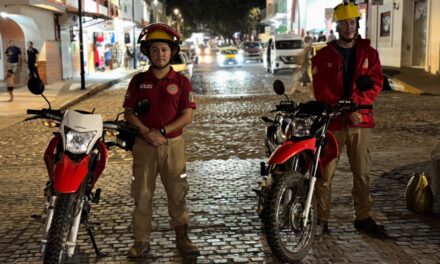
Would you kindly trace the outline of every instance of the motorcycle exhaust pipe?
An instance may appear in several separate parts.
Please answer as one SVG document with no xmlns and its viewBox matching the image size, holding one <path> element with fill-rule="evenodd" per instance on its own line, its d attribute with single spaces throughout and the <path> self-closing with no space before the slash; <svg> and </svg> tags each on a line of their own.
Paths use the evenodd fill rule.
<svg viewBox="0 0 440 264">
<path fill-rule="evenodd" d="M 43 230 L 43 235 L 41 241 L 40 252 L 43 253 L 45 252 L 47 241 L 47 237 L 50 229 L 55 207 L 56 202 L 58 197 L 56 196 L 51 196 L 50 198 L 50 202 L 46 202 L 45 205 L 46 219 L 45 224 Z"/>
</svg>

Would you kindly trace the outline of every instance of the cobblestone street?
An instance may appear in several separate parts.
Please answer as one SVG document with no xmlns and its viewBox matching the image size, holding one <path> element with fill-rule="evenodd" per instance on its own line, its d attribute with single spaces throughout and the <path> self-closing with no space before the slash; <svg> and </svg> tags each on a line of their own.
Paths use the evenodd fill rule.
<svg viewBox="0 0 440 264">
<path fill-rule="evenodd" d="M 265 124 L 259 118 L 264 115 L 270 116 L 270 111 L 282 97 L 272 94 L 271 84 L 275 78 L 267 74 L 256 74 L 250 78 L 244 78 L 238 87 L 233 81 L 221 84 L 211 79 L 217 77 L 209 73 L 200 73 L 193 78 L 198 104 L 193 123 L 186 129 L 187 154 L 190 189 L 188 197 L 188 205 L 191 213 L 190 236 L 202 251 L 196 263 L 278 263 L 271 253 L 261 229 L 261 222 L 256 213 L 257 197 L 252 190 L 259 180 L 259 163 L 266 160 L 263 141 Z M 374 239 L 359 233 L 354 229 L 352 215 L 351 177 L 346 156 L 342 156 L 333 184 L 333 203 L 332 216 L 329 223 L 332 235 L 316 236 L 312 249 L 302 263 L 440 263 L 440 216 L 428 214 L 414 214 L 406 209 L 404 198 L 406 185 L 413 172 L 423 170 L 430 174 L 430 152 L 440 140 L 440 104 L 437 96 L 419 96 L 388 91 L 383 91 L 375 105 L 377 127 L 374 131 L 372 155 L 373 159 L 371 182 L 375 216 L 385 226 L 390 239 L 384 240 Z M 43 190 L 47 177 L 42 156 L 52 130 L 41 125 L 41 121 L 34 120 L 17 124 L 0 131 L 0 211 L 0 263 L 41 263 L 43 257 L 39 252 L 39 241 L 43 225 L 29 217 L 33 214 L 41 214 L 43 207 Z M 101 224 L 95 228 L 96 240 L 107 256 L 97 259 L 84 227 L 80 229 L 77 251 L 69 263 L 127 263 L 126 252 L 131 245 L 131 214 L 133 203 L 130 197 L 131 153 L 112 148 L 109 152 L 109 164 L 97 184 L 102 190 L 101 203 L 93 206 L 90 222 Z M 175 247 L 174 231 L 170 229 L 165 193 L 159 180 L 154 201 L 154 231 L 151 238 L 151 250 L 148 256 L 142 263 L 186 263 L 179 255 Z M 74 109 L 92 110 L 103 115 L 104 119 L 113 119 L 120 110 L 125 90 L 126 82 L 75 105 Z M 292 86 L 291 75 L 277 76 L 283 80 L 288 88 Z M 308 99 L 305 94 L 300 94 L 297 99 L 303 101 Z"/>
</svg>

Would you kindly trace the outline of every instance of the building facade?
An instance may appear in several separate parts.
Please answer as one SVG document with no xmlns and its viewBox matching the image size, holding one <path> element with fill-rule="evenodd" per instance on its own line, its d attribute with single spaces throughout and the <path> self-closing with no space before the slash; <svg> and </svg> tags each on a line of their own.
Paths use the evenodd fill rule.
<svg viewBox="0 0 440 264">
<path fill-rule="evenodd" d="M 360 35 L 370 39 L 372 44 L 378 51 L 383 65 L 397 67 L 409 67 L 422 68 L 426 71 L 433 74 L 440 74 L 440 35 L 435 34 L 435 28 L 440 25 L 440 18 L 434 15 L 440 11 L 440 1 L 432 0 L 355 0 L 359 7 L 362 15 L 359 31 Z M 331 20 L 334 7 L 343 1 L 339 0 L 267 0 L 266 9 L 266 16 L 262 23 L 266 24 L 266 35 L 278 33 L 286 33 L 304 35 L 308 30 L 313 37 L 323 30 L 327 35 L 331 29 L 335 30 L 335 25 Z M 264 36 L 259 37 L 264 41 Z"/>
<path fill-rule="evenodd" d="M 22 56 L 22 66 L 18 75 L 18 86 L 26 84 L 28 77 L 26 62 L 27 41 L 32 41 L 40 54 L 38 60 L 38 70 L 43 81 L 47 84 L 80 76 L 80 49 L 79 26 L 81 21 L 82 29 L 84 68 L 86 75 L 93 75 L 103 71 L 107 71 L 126 66 L 126 49 L 130 48 L 132 54 L 139 55 L 137 37 L 144 26 L 152 22 L 157 21 L 164 18 L 163 4 L 157 0 L 37 0 L 1 0 L 0 8 L 0 81 L 4 80 L 6 73 L 6 59 L 4 52 L 11 40 L 20 48 Z M 79 1 L 81 1 L 83 21 L 79 20 Z M 131 68 L 136 65 L 130 65 Z"/>
</svg>

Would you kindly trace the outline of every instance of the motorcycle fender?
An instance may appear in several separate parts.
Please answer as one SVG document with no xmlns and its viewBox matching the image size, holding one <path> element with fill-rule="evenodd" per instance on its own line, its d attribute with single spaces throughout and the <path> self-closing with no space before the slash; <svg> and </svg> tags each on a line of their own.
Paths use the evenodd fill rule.
<svg viewBox="0 0 440 264">
<path fill-rule="evenodd" d="M 57 147 L 61 141 L 62 140 L 60 135 L 58 133 L 56 136 L 52 138 L 45 151 L 44 156 L 45 165 L 48 172 L 49 179 L 53 180 L 54 171 L 54 167 L 57 151 Z"/>
<path fill-rule="evenodd" d="M 329 131 L 327 131 L 326 136 L 326 143 L 323 148 L 320 158 L 320 164 L 323 168 L 324 167 L 330 162 L 334 159 L 338 157 L 339 153 L 339 148 L 337 140 L 335 136 Z"/>
<path fill-rule="evenodd" d="M 72 193 L 76 192 L 85 178 L 88 173 L 89 169 L 89 156 L 85 156 L 81 161 L 77 162 L 71 160 L 68 156 L 64 154 L 60 160 L 55 166 L 54 184 L 54 188 L 56 192 L 63 193 Z"/>
<path fill-rule="evenodd" d="M 98 179 L 106 167 L 108 159 L 108 153 L 107 149 L 105 145 L 102 141 L 99 141 L 98 144 L 98 150 L 99 154 L 93 179 L 92 183 L 92 187 L 94 187 L 95 184 Z"/>
<path fill-rule="evenodd" d="M 316 149 L 316 138 L 310 138 L 310 139 L 298 141 L 293 141 L 289 140 L 285 142 L 275 150 L 269 158 L 268 164 L 273 165 L 279 164 L 283 164 L 285 162 L 290 158 L 295 155 L 305 150 L 311 150 L 314 152 Z"/>
</svg>

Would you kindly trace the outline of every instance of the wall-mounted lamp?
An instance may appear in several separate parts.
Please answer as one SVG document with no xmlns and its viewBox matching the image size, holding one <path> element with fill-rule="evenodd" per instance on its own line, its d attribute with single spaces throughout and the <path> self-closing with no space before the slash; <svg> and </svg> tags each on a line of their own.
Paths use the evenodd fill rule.
<svg viewBox="0 0 440 264">
<path fill-rule="evenodd" d="M 398 10 L 399 10 L 400 4 L 401 3 L 397 3 L 393 1 L 393 9 Z"/>
</svg>

